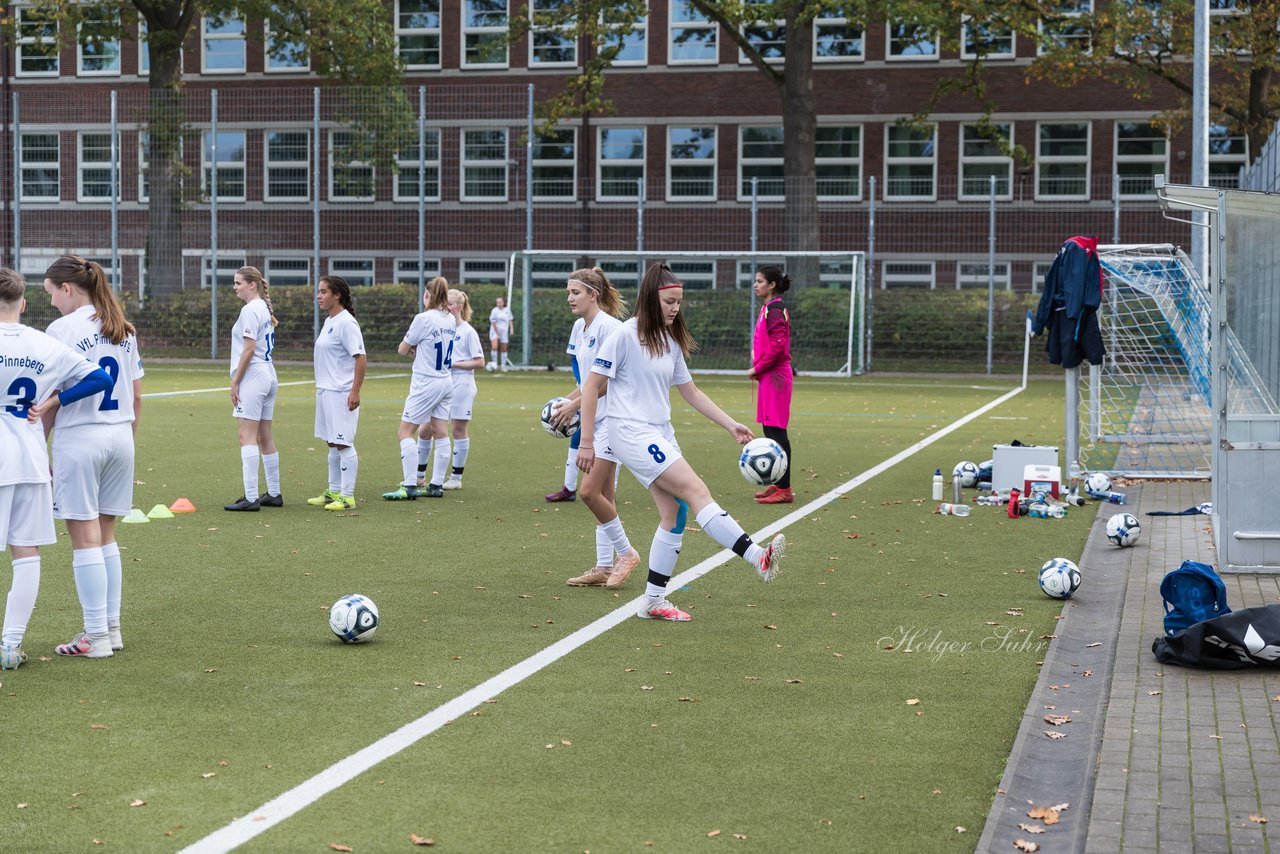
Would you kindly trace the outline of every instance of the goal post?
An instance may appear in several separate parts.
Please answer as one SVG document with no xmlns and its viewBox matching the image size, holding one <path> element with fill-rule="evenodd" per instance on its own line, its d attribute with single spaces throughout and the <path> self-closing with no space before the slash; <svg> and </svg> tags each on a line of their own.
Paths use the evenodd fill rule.
<svg viewBox="0 0 1280 854">
<path fill-rule="evenodd" d="M 699 347 L 690 360 L 690 370 L 703 373 L 745 374 L 750 365 L 753 329 L 760 304 L 751 287 L 758 267 L 777 265 L 791 278 L 791 288 L 783 295 L 792 322 L 791 355 L 794 369 L 804 375 L 845 377 L 862 373 L 864 366 L 866 318 L 864 252 L 765 252 L 700 250 L 617 252 L 542 249 L 513 251 L 508 268 L 508 302 L 517 314 L 521 363 L 532 368 L 567 366 L 566 343 L 574 319 L 565 302 L 564 290 L 571 271 L 598 266 L 622 294 L 629 313 L 633 310 L 643 272 L 651 263 L 666 262 L 685 284 L 683 313 Z"/>
</svg>

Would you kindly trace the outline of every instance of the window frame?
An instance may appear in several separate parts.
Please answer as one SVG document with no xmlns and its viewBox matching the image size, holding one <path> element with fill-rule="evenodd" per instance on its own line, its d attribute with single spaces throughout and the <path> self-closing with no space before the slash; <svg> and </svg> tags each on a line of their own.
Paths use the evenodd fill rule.
<svg viewBox="0 0 1280 854">
<path fill-rule="evenodd" d="M 110 185 L 111 181 L 110 173 L 112 168 L 112 135 L 109 128 L 104 130 L 81 130 L 76 132 L 76 202 L 90 204 L 108 203 L 112 202 Z M 108 172 L 106 180 L 108 191 L 106 195 L 89 195 L 85 193 L 85 172 L 90 171 L 104 171 Z M 106 160 L 85 161 L 85 136 L 106 137 Z M 116 202 L 122 201 L 122 170 L 119 163 L 120 149 L 117 144 L 115 151 L 117 184 L 115 188 Z"/>
<path fill-rule="evenodd" d="M 578 43 L 573 31 L 576 25 L 576 15 L 566 23 L 551 25 L 541 25 L 537 23 L 538 3 L 573 6 L 572 0 L 527 0 L 529 23 L 529 29 L 526 40 L 528 44 L 527 65 L 529 69 L 546 68 L 573 68 L 578 66 Z M 543 61 L 538 59 L 539 49 L 546 50 L 567 50 L 572 58 Z M 553 44 L 537 45 L 538 36 L 550 37 L 554 40 Z"/>
<path fill-rule="evenodd" d="M 977 124 L 972 122 L 961 122 L 959 127 L 958 144 L 958 174 L 957 199 L 961 201 L 986 201 L 991 198 L 989 190 L 981 194 L 966 192 L 966 166 L 996 166 L 1003 165 L 1007 168 L 1003 180 L 1005 184 L 1005 191 L 1000 193 L 999 186 L 1001 178 L 997 175 L 997 192 L 995 198 L 1001 201 L 1008 201 L 1012 199 L 1013 182 L 1013 158 L 1002 154 L 986 154 L 970 155 L 966 153 L 966 146 L 971 140 L 966 138 L 967 131 L 977 128 Z M 994 122 L 997 127 L 1003 129 L 1010 145 L 1014 145 L 1014 122 Z M 979 136 L 974 142 L 991 144 Z M 986 183 L 989 188 L 989 179 Z"/>
<path fill-rule="evenodd" d="M 988 287 L 988 275 L 986 271 L 989 266 L 986 259 L 979 260 L 957 260 L 955 270 L 955 290 L 983 288 Z M 1012 291 L 1012 266 L 1010 262 L 997 260 L 993 266 L 995 270 L 994 279 L 994 289 L 998 291 Z M 966 275 L 965 266 L 982 269 L 981 274 L 973 270 Z"/>
<path fill-rule="evenodd" d="M 402 25 L 407 15 L 402 9 L 403 0 L 395 0 L 393 11 L 395 24 L 396 52 L 403 63 L 406 70 L 438 70 L 442 68 L 443 34 L 441 0 L 420 0 L 424 5 L 434 2 L 435 8 L 435 27 L 410 27 Z M 430 40 L 434 35 L 436 61 L 432 63 L 412 63 L 405 61 L 405 53 L 402 40 L 407 37 L 418 37 Z M 425 52 L 429 52 L 431 47 L 421 49 Z M 410 17 L 421 13 L 409 13 Z M 431 11 L 420 14 L 432 15 Z"/>
<path fill-rule="evenodd" d="M 263 156 L 262 174 L 263 202 L 281 203 L 310 201 L 312 178 L 311 168 L 312 142 L 310 128 L 300 127 L 296 128 L 281 128 L 264 130 L 262 134 Z M 279 134 L 302 135 L 304 159 L 300 160 L 272 160 L 272 136 Z M 304 195 L 277 195 L 272 192 L 273 170 L 303 169 L 304 177 L 302 184 L 304 188 Z"/>
<path fill-rule="evenodd" d="M 1036 126 L 1036 143 L 1034 200 L 1039 201 L 1088 201 L 1091 197 L 1091 189 L 1092 121 L 1037 121 Z M 1078 179 L 1084 186 L 1084 194 L 1048 194 L 1041 191 L 1041 167 L 1046 165 L 1082 163 L 1084 167 L 1084 176 Z M 1052 126 L 1083 126 L 1086 130 L 1084 141 L 1086 152 L 1082 155 L 1047 155 L 1042 153 L 1042 146 L 1046 141 L 1041 136 L 1043 128 Z"/>
<path fill-rule="evenodd" d="M 314 280 L 312 276 L 311 265 L 311 260 L 310 256 L 288 255 L 268 255 L 264 257 L 263 268 L 264 276 L 272 287 L 309 287 Z M 301 263 L 304 273 L 304 282 L 297 282 L 283 281 L 280 279 L 296 275 L 297 270 L 278 270 L 276 266 L 282 263 Z"/>
<path fill-rule="evenodd" d="M 668 4 L 668 13 L 667 64 L 671 66 L 696 65 L 719 65 L 719 25 L 708 18 L 691 17 L 687 20 L 677 20 L 676 15 L 679 9 L 688 8 L 691 15 L 700 15 L 688 4 L 688 0 L 671 0 Z M 709 41 L 710 57 L 677 58 L 677 31 L 709 31 L 711 35 Z"/>
<path fill-rule="evenodd" d="M 596 200 L 604 202 L 613 201 L 635 202 L 639 199 L 642 187 L 647 185 L 647 128 L 643 125 L 620 125 L 616 126 L 598 126 L 596 133 Z M 605 134 L 611 131 L 635 131 L 639 132 L 640 152 L 639 157 L 621 158 L 606 157 L 606 145 L 621 144 L 623 143 L 606 143 Z M 628 180 L 642 182 L 631 195 L 618 195 L 605 192 L 606 183 L 611 186 L 629 179 L 621 177 L 606 177 L 604 170 L 616 168 L 632 169 L 638 167 L 640 171 L 639 177 Z"/>
<path fill-rule="evenodd" d="M 783 153 L 785 129 L 780 125 L 739 125 L 737 137 L 737 190 L 736 197 L 738 201 L 749 201 L 753 198 L 750 189 L 750 177 L 759 178 L 757 199 L 764 201 L 778 201 L 786 198 L 785 177 L 783 173 L 784 159 Z M 748 156 L 746 134 L 750 131 L 776 131 L 778 135 L 776 143 L 765 141 L 752 141 L 752 145 L 777 145 L 778 157 Z M 777 167 L 777 177 L 749 176 L 745 174 L 746 167 Z M 778 191 L 773 192 L 775 184 Z"/>
<path fill-rule="evenodd" d="M 399 284 L 418 285 L 418 260 L 416 256 L 411 258 L 400 256 L 393 258 L 394 283 Z M 441 274 L 441 257 L 425 257 L 423 267 L 423 282 L 428 282 Z M 405 272 L 411 267 L 411 273 Z M 412 278 L 406 277 L 412 274 Z"/>
<path fill-rule="evenodd" d="M 815 169 L 817 173 L 817 197 L 820 202 L 849 201 L 861 201 L 862 197 L 864 130 L 862 123 L 850 124 L 818 124 L 815 140 Z M 856 130 L 856 137 L 857 154 L 852 157 L 838 156 L 824 156 L 819 152 L 825 143 L 820 139 L 822 131 L 828 128 L 833 129 L 844 128 Z M 851 195 L 836 193 L 822 193 L 822 187 L 824 179 L 820 172 L 824 165 L 829 166 L 852 165 L 854 169 L 853 185 L 856 191 Z"/>
<path fill-rule="evenodd" d="M 1211 187 L 1235 189 L 1239 187 L 1239 170 L 1252 162 L 1249 153 L 1249 141 L 1247 135 L 1229 135 L 1226 125 L 1211 123 L 1209 129 L 1208 182 Z M 1236 164 L 1229 183 L 1224 183 L 1221 179 L 1215 180 L 1214 165 L 1220 166 L 1224 164 Z M 1238 153 L 1231 151 L 1214 153 L 1215 142 L 1220 146 L 1225 142 L 1229 146 L 1234 148 L 1236 144 L 1242 144 L 1244 152 Z M 1226 174 L 1220 170 L 1219 175 Z"/>
<path fill-rule="evenodd" d="M 924 288 L 928 290 L 937 290 L 937 262 L 933 260 L 884 259 L 881 263 L 879 290 L 887 290 L 891 288 Z M 918 271 L 889 271 L 894 266 L 905 268 L 912 266 L 922 268 Z"/>
<path fill-rule="evenodd" d="M 752 20 L 743 25 L 740 32 L 743 38 L 753 45 L 767 64 L 785 64 L 786 29 L 785 19 L 761 19 Z M 738 65 L 749 65 L 752 61 L 745 52 L 739 49 L 738 54 Z M 755 31 L 764 31 L 768 30 L 772 38 L 758 40 L 751 34 Z M 770 46 L 777 51 L 777 55 L 769 55 L 761 49 L 761 45 Z M 745 0 L 744 7 L 749 7 L 756 4 L 751 0 Z"/>
<path fill-rule="evenodd" d="M 330 256 L 328 260 L 328 275 L 336 275 L 344 278 L 351 287 L 368 287 L 377 283 L 376 275 L 377 271 L 376 262 L 373 256 Z M 367 280 L 364 279 L 367 271 Z"/>
<path fill-rule="evenodd" d="M 123 58 L 122 53 L 122 39 L 118 38 L 101 40 L 98 46 L 114 45 L 114 68 L 103 70 L 86 70 L 85 65 L 86 58 L 85 53 L 86 41 L 83 35 L 83 24 L 77 26 L 77 42 L 76 47 L 77 65 L 76 74 L 80 77 L 119 77 L 122 73 Z M 111 17 L 115 17 L 115 26 L 119 24 L 119 12 L 115 11 Z M 103 57 L 93 57 L 99 59 Z"/>
<path fill-rule="evenodd" d="M 490 258 L 477 256 L 469 258 L 465 257 L 461 258 L 459 264 L 459 283 L 463 285 L 482 282 L 506 284 L 509 276 L 509 261 L 508 257 Z M 481 272 L 489 276 L 496 275 L 498 278 L 470 279 L 471 268 L 476 268 L 477 273 Z M 495 271 L 483 270 L 478 269 L 491 264 L 495 267 Z M 501 272 L 496 272 L 496 268 L 500 268 Z"/>
<path fill-rule="evenodd" d="M 853 55 L 824 56 L 819 53 L 819 47 L 822 42 L 822 32 L 824 28 L 835 32 L 841 30 L 853 30 L 852 26 L 848 17 L 838 16 L 824 16 L 821 12 L 813 19 L 813 34 L 812 59 L 815 64 L 826 64 L 842 62 L 865 62 L 866 50 L 866 40 L 867 34 L 865 30 L 858 29 L 858 52 Z M 848 38 L 836 38 L 837 42 L 842 43 L 855 41 Z"/>
<path fill-rule="evenodd" d="M 217 257 L 218 263 L 215 271 L 211 263 L 213 257 L 208 250 L 199 252 L 201 272 L 200 281 L 202 290 L 209 290 L 215 282 L 218 274 L 226 274 L 224 285 L 229 288 L 233 283 L 235 273 L 247 264 L 246 253 L 237 251 L 219 251 Z"/>
<path fill-rule="evenodd" d="M 461 61 L 460 66 L 461 70 L 484 69 L 490 70 L 508 68 L 510 64 L 510 48 L 506 41 L 506 35 L 509 31 L 510 10 L 506 0 L 500 0 L 504 9 L 501 15 L 504 23 L 500 26 L 490 25 L 476 25 L 468 23 L 469 18 L 476 14 L 499 14 L 495 11 L 474 12 L 470 11 L 472 5 L 486 0 L 461 0 L 460 13 L 461 20 L 460 33 Z M 502 59 L 498 61 L 473 61 L 469 59 L 472 51 L 468 46 L 468 40 L 471 36 L 482 40 L 500 34 L 502 38 Z"/>
<path fill-rule="evenodd" d="M 270 21 L 263 21 L 263 70 L 265 74 L 295 74 L 308 73 L 311 69 L 310 56 L 305 43 L 295 42 L 285 42 L 284 46 L 299 45 L 304 59 L 301 64 L 273 66 L 273 47 L 276 41 L 271 32 Z"/>
<path fill-rule="evenodd" d="M 601 29 L 615 35 L 620 34 L 625 47 L 626 37 L 639 32 L 640 59 L 619 59 L 616 55 L 611 64 L 612 67 L 643 67 L 648 65 L 649 35 L 648 21 L 651 9 L 647 8 L 645 15 L 639 17 L 624 30 L 622 24 L 611 23 L 607 18 L 607 10 L 602 10 L 600 17 Z M 608 39 L 602 47 L 606 47 L 612 44 L 612 39 Z M 623 55 L 621 49 L 618 56 Z"/>
<path fill-rule="evenodd" d="M 685 293 L 692 290 L 703 291 L 716 291 L 718 268 L 718 259 L 709 258 L 673 256 L 666 259 L 667 265 L 677 276 L 684 285 Z"/>
<path fill-rule="evenodd" d="M 890 62 L 937 62 L 941 57 L 941 36 L 937 31 L 928 32 L 924 26 L 906 21 L 888 21 L 885 25 L 885 61 Z M 933 46 L 933 53 L 927 54 L 894 53 L 894 44 L 903 42 L 903 37 L 895 35 L 894 27 L 909 27 L 918 33 L 925 32 Z M 924 39 L 917 38 L 910 42 L 906 42 L 907 46 L 915 45 Z"/>
<path fill-rule="evenodd" d="M 327 200 L 331 202 L 344 203 L 367 203 L 376 201 L 377 189 L 377 179 L 376 166 L 366 161 L 353 159 L 340 161 L 336 154 L 340 149 L 336 143 L 337 138 L 344 134 L 354 136 L 355 132 L 348 128 L 329 128 L 328 138 Z M 369 194 L 365 195 L 336 195 L 335 187 L 340 169 L 352 172 L 367 169 Z M 350 148 L 349 143 L 342 151 Z M 349 176 L 343 180 L 350 181 Z"/>
<path fill-rule="evenodd" d="M 533 201 L 554 202 L 575 202 L 578 198 L 578 127 L 558 127 L 553 133 L 569 134 L 568 144 L 570 151 L 568 158 L 547 158 L 538 156 L 540 145 L 562 145 L 565 143 L 545 142 L 541 133 L 536 134 L 532 148 L 533 160 L 532 164 L 533 184 L 530 193 Z M 537 192 L 540 181 L 561 181 L 565 179 L 539 179 L 539 168 L 563 168 L 567 164 L 571 171 L 569 193 L 565 195 L 549 195 Z"/>
<path fill-rule="evenodd" d="M 960 50 L 960 60 L 965 61 L 972 61 L 981 59 L 983 61 L 1002 61 L 1013 60 L 1017 58 L 1017 34 L 1011 27 L 1008 31 L 1009 50 L 996 53 L 978 53 L 969 49 L 970 41 L 968 34 L 971 28 L 984 26 L 980 22 L 975 24 L 975 19 L 966 15 L 962 17 L 959 46 Z M 1004 41 L 1004 36 L 993 38 L 991 42 Z"/>
<path fill-rule="evenodd" d="M 248 183 L 247 159 L 248 147 L 248 131 L 244 129 L 220 129 L 216 132 L 219 137 L 238 135 L 242 138 L 240 147 L 242 157 L 239 161 L 221 159 L 223 147 L 219 145 L 219 156 L 217 170 L 219 174 L 237 169 L 240 171 L 241 195 L 224 195 L 219 188 L 217 199 L 219 204 L 226 203 L 242 203 L 247 201 Z M 211 190 L 213 175 L 213 163 L 208 159 L 211 130 L 203 129 L 201 133 L 201 190 L 203 202 L 210 202 L 212 198 Z"/>
<path fill-rule="evenodd" d="M 61 72 L 61 53 L 59 41 L 60 32 L 57 20 L 37 16 L 35 8 L 30 6 L 17 6 L 15 11 L 16 29 L 14 42 L 15 50 L 15 77 L 23 78 L 32 77 L 59 77 Z M 41 61 L 51 61 L 53 68 L 33 71 L 24 69 L 28 60 Z M 41 35 L 22 35 L 24 29 L 33 30 L 43 29 L 45 27 L 52 27 L 53 36 Z M 32 56 L 24 55 L 25 48 L 32 48 L 37 52 Z"/>
<path fill-rule="evenodd" d="M 884 142 L 884 186 L 883 197 L 884 201 L 936 201 L 938 188 L 938 124 L 931 122 L 932 133 L 929 139 L 894 140 L 893 136 L 895 131 L 904 131 L 915 134 L 916 130 L 906 125 L 895 125 L 890 123 L 885 125 Z M 890 193 L 891 188 L 902 179 L 893 178 L 890 171 L 894 166 L 905 167 L 926 164 L 931 166 L 930 189 L 928 194 L 912 194 Z M 927 157 L 918 155 L 906 156 L 891 154 L 891 146 L 900 142 L 915 143 L 927 143 L 931 152 Z M 912 183 L 918 179 L 911 178 Z"/>
<path fill-rule="evenodd" d="M 1037 56 L 1043 56 L 1048 52 L 1043 45 L 1051 38 L 1059 40 L 1058 49 L 1063 49 L 1068 46 L 1067 42 L 1074 41 L 1083 41 L 1082 53 L 1091 54 L 1093 49 L 1091 35 L 1086 31 L 1081 35 L 1077 34 L 1064 36 L 1057 36 L 1046 31 L 1046 21 L 1041 17 L 1037 22 L 1037 27 L 1040 37 L 1037 41 Z M 1083 18 L 1093 12 L 1093 0 L 1058 0 L 1064 6 L 1070 5 L 1078 7 L 1073 11 L 1060 11 L 1061 15 L 1066 18 Z"/>
<path fill-rule="evenodd" d="M 508 201 L 511 195 L 510 178 L 511 163 L 510 148 L 510 133 L 507 127 L 470 127 L 460 129 L 459 142 L 459 200 L 465 202 L 486 202 L 491 203 Z M 495 163 L 502 169 L 502 195 L 474 195 L 468 192 L 468 169 L 478 169 L 493 168 Z M 468 135 L 472 133 L 486 133 L 495 132 L 502 134 L 503 155 L 501 159 L 469 157 Z"/>
<path fill-rule="evenodd" d="M 229 13 L 225 15 L 200 15 L 201 74 L 221 76 L 247 73 L 247 23 L 243 17 Z M 208 62 L 211 54 L 209 42 L 230 42 L 240 41 L 240 68 L 210 68 Z M 240 26 L 240 33 L 209 33 L 209 25 L 211 21 L 219 22 L 224 26 L 237 21 Z"/>
<path fill-rule="evenodd" d="M 426 149 L 423 163 L 424 171 L 424 202 L 441 202 L 442 164 L 440 139 L 442 134 L 438 127 L 426 127 Z M 393 182 L 393 202 L 416 202 L 420 199 L 417 191 L 419 159 L 416 144 L 412 148 L 413 153 L 411 157 L 398 155 L 396 161 L 397 172 Z M 401 182 L 406 175 L 411 175 L 414 192 L 410 194 L 401 193 Z M 434 179 L 434 193 L 430 191 Z"/>
<path fill-rule="evenodd" d="M 718 155 L 719 127 L 715 125 L 701 126 L 692 126 L 674 125 L 666 127 L 666 140 L 665 155 L 666 173 L 665 200 L 671 202 L 717 201 L 718 196 Z M 712 130 L 712 152 L 709 164 L 702 158 L 677 158 L 673 156 L 673 132 L 688 130 L 708 130 Z M 709 166 L 710 172 L 709 177 L 696 179 L 678 179 L 684 181 L 706 181 L 709 185 L 710 193 L 697 195 L 689 194 L 676 195 L 673 191 L 673 168 L 687 161 L 690 167 L 696 165 Z"/>
<path fill-rule="evenodd" d="M 1113 121 L 1113 173 L 1116 177 L 1117 184 L 1116 193 L 1120 199 L 1151 199 L 1155 197 L 1154 178 L 1156 174 L 1169 175 L 1169 163 L 1170 141 L 1167 135 L 1129 138 L 1127 142 L 1153 141 L 1157 140 L 1162 151 L 1158 156 L 1153 154 L 1121 154 L 1121 135 L 1122 127 L 1131 126 L 1141 130 L 1145 123 L 1140 119 L 1130 122 L 1119 120 Z M 1138 192 L 1126 190 L 1126 184 L 1136 181 L 1137 177 L 1120 174 L 1122 164 L 1149 164 L 1155 168 L 1150 173 L 1153 182 L 1150 187 Z M 1144 127 L 1151 128 L 1152 133 L 1160 132 L 1147 122 Z"/>
<path fill-rule="evenodd" d="M 20 130 L 19 139 L 19 201 L 30 202 L 36 203 L 61 201 L 61 134 L 56 130 Z M 27 140 L 35 137 L 53 138 L 54 144 L 52 160 L 34 162 L 52 164 L 48 167 L 42 166 L 29 167 Z M 42 171 L 52 171 L 52 183 L 58 190 L 55 195 L 28 195 L 27 190 L 26 171 L 30 168 Z"/>
</svg>

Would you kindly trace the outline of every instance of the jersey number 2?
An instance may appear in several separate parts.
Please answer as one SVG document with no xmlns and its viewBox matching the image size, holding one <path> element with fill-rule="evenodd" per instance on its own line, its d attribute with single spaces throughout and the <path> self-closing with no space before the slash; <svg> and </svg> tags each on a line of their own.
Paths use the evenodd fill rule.
<svg viewBox="0 0 1280 854">
<path fill-rule="evenodd" d="M 112 397 L 120 372 L 120 365 L 114 357 L 105 356 L 99 359 L 99 365 L 110 377 L 113 385 L 103 393 L 101 402 L 98 408 L 99 411 L 115 411 L 119 409 L 120 402 Z"/>
</svg>

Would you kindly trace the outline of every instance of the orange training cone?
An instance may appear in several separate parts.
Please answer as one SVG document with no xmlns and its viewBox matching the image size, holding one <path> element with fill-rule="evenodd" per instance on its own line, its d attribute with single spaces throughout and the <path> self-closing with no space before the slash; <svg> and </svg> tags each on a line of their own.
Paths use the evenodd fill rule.
<svg viewBox="0 0 1280 854">
<path fill-rule="evenodd" d="M 190 500 L 182 496 L 169 506 L 169 510 L 175 513 L 191 513 L 196 512 L 196 508 Z"/>
</svg>

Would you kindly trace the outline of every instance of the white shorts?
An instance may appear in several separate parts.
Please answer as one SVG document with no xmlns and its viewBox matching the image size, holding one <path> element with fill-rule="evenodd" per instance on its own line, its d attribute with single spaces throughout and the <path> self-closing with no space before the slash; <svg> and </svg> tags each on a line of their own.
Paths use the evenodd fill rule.
<svg viewBox="0 0 1280 854">
<path fill-rule="evenodd" d="M 316 396 L 316 411 L 314 435 L 329 444 L 344 446 L 354 446 L 359 417 L 359 408 L 352 411 L 346 406 L 349 392 L 317 389 Z"/>
<path fill-rule="evenodd" d="M 595 454 L 597 458 L 616 464 L 620 462 L 610 445 L 607 417 L 595 423 L 593 442 Z"/>
<path fill-rule="evenodd" d="M 490 341 L 496 340 L 502 344 L 509 344 L 509 330 L 506 328 L 491 327 L 490 334 Z"/>
<path fill-rule="evenodd" d="M 53 517 L 65 520 L 91 521 L 102 515 L 121 517 L 128 515 L 132 507 L 135 451 L 131 424 L 127 424 L 77 426 L 68 430 L 54 429 L 52 448 L 53 478 Z"/>
<path fill-rule="evenodd" d="M 450 416 L 450 408 L 453 395 L 453 382 L 450 376 L 430 378 L 420 389 L 407 397 L 402 415 L 402 421 L 417 425 L 423 424 L 432 419 L 448 420 Z"/>
<path fill-rule="evenodd" d="M 57 540 L 52 511 L 52 495 L 50 483 L 36 484 L 17 484 L 0 486 L 0 550 L 12 546 L 38 546 L 54 544 Z"/>
<path fill-rule="evenodd" d="M 251 367 L 242 380 L 240 386 L 240 402 L 238 406 L 233 407 L 232 417 L 256 421 L 272 421 L 278 383 L 275 371 L 263 368 Z"/>
<path fill-rule="evenodd" d="M 608 443 L 607 452 L 628 468 L 647 489 L 669 467 L 683 456 L 676 440 L 673 427 L 669 423 L 661 425 L 610 417 L 606 419 L 608 426 Z"/>
<path fill-rule="evenodd" d="M 471 421 L 474 401 L 477 395 L 477 387 L 473 373 L 469 371 L 455 373 L 452 375 L 453 387 L 453 395 L 450 407 L 449 419 L 456 421 Z"/>
</svg>

